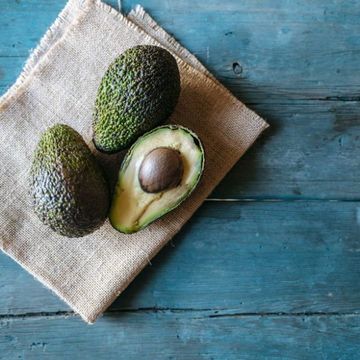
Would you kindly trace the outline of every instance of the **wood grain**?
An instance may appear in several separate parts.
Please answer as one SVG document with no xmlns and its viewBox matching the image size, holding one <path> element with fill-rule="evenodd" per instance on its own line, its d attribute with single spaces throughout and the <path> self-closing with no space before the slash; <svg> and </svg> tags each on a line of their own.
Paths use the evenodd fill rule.
<svg viewBox="0 0 360 360">
<path fill-rule="evenodd" d="M 110 310 L 150 308 L 193 309 L 234 309 L 242 313 L 283 313 L 322 312 L 350 313 L 359 311 L 360 297 L 360 246 L 358 242 L 360 208 L 358 203 L 317 202 L 207 202 L 174 240 L 153 261 L 112 306 Z M 11 261 L 2 256 L 0 264 L 0 314 L 18 314 L 70 310 L 64 304 Z"/>
<path fill-rule="evenodd" d="M 324 99 L 338 96 L 353 98 L 359 96 L 360 77 L 359 73 L 360 41 L 356 35 L 360 29 L 360 24 L 357 20 L 360 13 L 360 5 L 359 1 L 339 2 L 335 0 L 308 2 L 296 1 L 291 4 L 284 0 L 277 1 L 267 0 L 256 2 L 249 0 L 239 2 L 231 0 L 190 1 L 170 2 L 163 0 L 143 0 L 142 4 L 163 26 L 193 52 L 221 79 L 244 100 L 249 103 L 257 102 L 265 97 L 269 100 L 300 99 Z M 27 56 L 28 50 L 34 47 L 38 40 L 66 2 L 65 0 L 38 0 L 34 2 L 0 0 L 2 18 L 0 30 L 2 35 L 1 56 Z M 136 4 L 137 0 L 123 0 L 123 6 L 127 12 Z M 107 1 L 116 7 L 117 1 Z M 25 21 L 31 19 L 37 21 Z"/>
<path fill-rule="evenodd" d="M 204 359 L 208 360 L 215 359 L 237 360 L 242 359 L 290 359 L 294 360 L 315 359 L 334 359 L 351 360 L 356 359 L 360 349 L 358 338 L 360 330 L 360 316 L 298 316 L 294 317 L 284 316 L 241 316 L 209 312 L 194 312 L 161 312 L 153 313 L 141 312 L 131 313 L 127 312 L 107 314 L 93 326 L 86 325 L 78 318 L 61 316 L 20 319 L 5 319 L 0 322 L 0 359 L 37 359 L 41 358 L 58 359 L 125 359 L 129 360 L 142 359 Z"/>
<path fill-rule="evenodd" d="M 26 358 L 165 359 L 356 359 L 359 353 L 360 269 L 359 227 L 360 223 L 360 169 L 359 165 L 360 141 L 360 0 L 347 1 L 227 0 L 190 1 L 142 0 L 142 4 L 157 21 L 200 59 L 234 94 L 269 121 L 271 128 L 239 162 L 210 197 L 217 199 L 242 199 L 242 201 L 208 201 L 178 235 L 152 262 L 119 298 L 96 325 L 89 327 L 71 313 L 69 308 L 6 256 L 0 254 L 0 359 Z M 16 79 L 28 55 L 65 4 L 67 0 L 0 0 L 0 93 L 4 92 Z M 126 12 L 137 4 L 138 0 L 121 0 Z M 119 2 L 111 0 L 111 4 L 116 7 Z"/>
</svg>

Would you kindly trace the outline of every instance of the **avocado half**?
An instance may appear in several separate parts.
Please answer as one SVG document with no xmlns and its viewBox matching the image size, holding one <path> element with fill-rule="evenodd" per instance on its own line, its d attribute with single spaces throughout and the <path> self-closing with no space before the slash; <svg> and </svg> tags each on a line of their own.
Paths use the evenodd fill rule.
<svg viewBox="0 0 360 360">
<path fill-rule="evenodd" d="M 121 166 L 111 206 L 109 218 L 113 227 L 119 231 L 127 234 L 136 232 L 144 228 L 152 222 L 179 206 L 191 193 L 196 187 L 203 173 L 205 157 L 203 147 L 200 140 L 196 134 L 187 128 L 176 125 L 168 125 L 155 128 L 138 139 L 129 150 Z M 158 164 L 154 157 L 159 152 Z"/>
<path fill-rule="evenodd" d="M 180 92 L 180 75 L 176 60 L 166 49 L 157 46 L 147 45 L 140 45 L 131 48 L 122 53 L 109 67 L 103 77 L 99 86 L 95 103 L 93 122 L 94 144 L 98 150 L 107 153 L 113 153 L 127 148 L 135 142 L 139 136 L 161 124 L 171 115 L 177 103 Z"/>
</svg>

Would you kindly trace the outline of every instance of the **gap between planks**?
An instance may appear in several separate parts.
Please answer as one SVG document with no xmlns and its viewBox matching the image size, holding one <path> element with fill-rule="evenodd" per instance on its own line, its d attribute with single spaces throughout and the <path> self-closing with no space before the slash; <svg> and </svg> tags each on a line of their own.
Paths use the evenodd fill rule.
<svg viewBox="0 0 360 360">
<path fill-rule="evenodd" d="M 258 312 L 240 312 L 236 309 L 207 309 L 185 308 L 157 308 L 151 307 L 149 308 L 123 309 L 119 310 L 110 310 L 104 313 L 104 316 L 111 314 L 132 313 L 146 313 L 177 314 L 191 314 L 191 313 L 199 315 L 203 318 L 245 317 L 320 317 L 356 317 L 360 316 L 360 312 Z M 58 318 L 79 317 L 74 311 L 58 311 L 56 312 L 35 312 L 19 314 L 8 314 L 0 315 L 0 321 L 19 320 L 47 318 Z"/>
<path fill-rule="evenodd" d="M 287 196 L 282 197 L 280 196 L 268 197 L 263 196 L 259 197 L 255 197 L 223 198 L 208 198 L 204 200 L 207 202 L 272 202 L 270 203 L 277 202 L 360 202 L 360 198 L 345 199 L 341 198 L 327 198 L 305 197 L 303 198 Z"/>
</svg>

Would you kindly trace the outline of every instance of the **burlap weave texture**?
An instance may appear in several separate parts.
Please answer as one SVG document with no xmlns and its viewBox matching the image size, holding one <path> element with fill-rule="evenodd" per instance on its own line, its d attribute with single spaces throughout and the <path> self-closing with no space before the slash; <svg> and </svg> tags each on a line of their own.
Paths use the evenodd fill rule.
<svg viewBox="0 0 360 360">
<path fill-rule="evenodd" d="M 15 85 L 0 100 L 0 160 L 0 248 L 9 255 L 65 301 L 89 323 L 94 322 L 147 264 L 150 259 L 174 236 L 231 168 L 267 126 L 266 122 L 235 98 L 207 72 L 205 68 L 162 29 L 139 6 L 127 18 L 98 0 L 70 0 L 32 55 Z M 203 141 L 206 152 L 206 168 L 201 184 L 189 199 L 176 210 L 137 234 L 129 235 L 120 234 L 107 223 L 93 234 L 77 239 L 68 239 L 57 235 L 41 224 L 31 210 L 28 192 L 28 175 L 32 154 L 42 132 L 55 123 L 66 123 L 81 133 L 86 141 L 91 144 L 91 120 L 96 92 L 102 76 L 114 58 L 128 48 L 139 44 L 154 44 L 166 47 L 176 55 L 181 74 L 181 97 L 170 122 L 183 125 L 195 131 Z"/>
</svg>

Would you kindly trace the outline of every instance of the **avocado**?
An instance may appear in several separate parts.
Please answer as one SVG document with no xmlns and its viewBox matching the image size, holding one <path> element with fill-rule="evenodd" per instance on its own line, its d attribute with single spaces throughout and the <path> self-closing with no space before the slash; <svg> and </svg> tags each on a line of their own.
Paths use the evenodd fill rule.
<svg viewBox="0 0 360 360">
<path fill-rule="evenodd" d="M 172 113 L 177 103 L 180 92 L 180 79 L 179 70 L 175 58 L 165 49 L 157 46 L 145 45 L 139 45 L 127 50 L 117 58 L 108 68 L 101 81 L 97 94 L 93 119 L 94 144 L 99 151 L 113 153 L 127 148 L 141 135 L 164 122 Z"/>
<path fill-rule="evenodd" d="M 142 136 L 135 142 L 126 155 L 120 169 L 117 183 L 115 189 L 110 211 L 109 219 L 113 227 L 122 233 L 133 233 L 138 231 L 175 208 L 188 197 L 198 184 L 204 168 L 204 150 L 200 140 L 194 132 L 181 126 L 172 125 L 158 127 Z"/>
<path fill-rule="evenodd" d="M 53 126 L 43 133 L 35 150 L 30 172 L 30 192 L 34 211 L 41 221 L 59 234 L 69 237 L 80 237 L 91 233 L 101 225 L 106 218 L 110 203 L 108 187 L 102 171 L 93 155 L 79 133 L 67 125 L 58 124 Z"/>
</svg>

